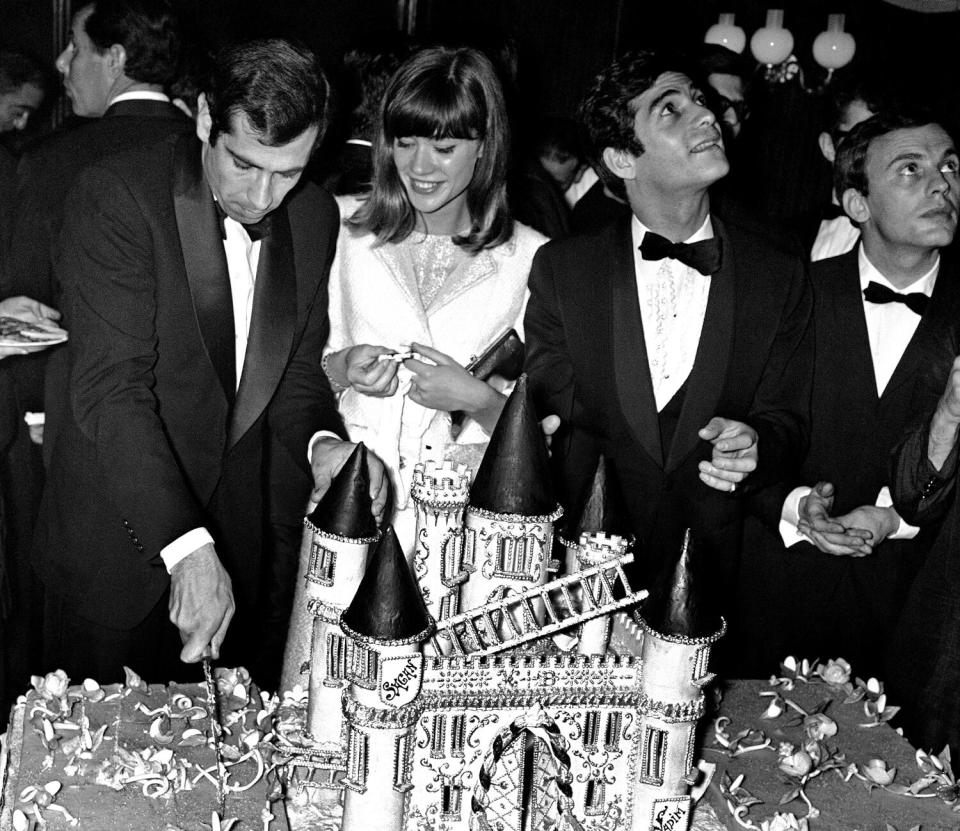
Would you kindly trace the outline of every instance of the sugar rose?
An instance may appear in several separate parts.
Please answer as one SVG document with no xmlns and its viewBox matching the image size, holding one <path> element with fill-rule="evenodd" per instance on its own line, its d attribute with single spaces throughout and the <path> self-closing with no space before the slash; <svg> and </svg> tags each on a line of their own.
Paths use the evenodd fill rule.
<svg viewBox="0 0 960 831">
<path fill-rule="evenodd" d="M 795 815 L 791 813 L 783 814 L 778 812 L 771 819 L 763 821 L 762 826 L 762 831 L 798 831 L 801 827 Z"/>
<path fill-rule="evenodd" d="M 813 760 L 809 753 L 805 750 L 799 750 L 782 757 L 779 763 L 780 770 L 791 776 L 802 777 L 809 773 L 813 766 Z"/>
<path fill-rule="evenodd" d="M 59 699 L 66 695 L 70 680 L 63 670 L 57 670 L 48 674 L 42 678 L 35 676 L 32 679 L 35 689 L 46 698 L 51 699 Z"/>
<path fill-rule="evenodd" d="M 868 780 L 882 786 L 888 785 L 892 783 L 896 774 L 896 768 L 888 769 L 885 761 L 880 759 L 872 759 L 861 767 L 863 776 Z"/>
<path fill-rule="evenodd" d="M 822 678 L 826 683 L 834 685 L 841 685 L 849 682 L 851 675 L 851 668 L 849 663 L 840 657 L 827 662 L 820 670 L 820 674 Z"/>
<path fill-rule="evenodd" d="M 809 739 L 819 741 L 836 735 L 838 728 L 834 720 L 822 713 L 817 713 L 807 716 L 804 720 L 804 730 Z"/>
</svg>

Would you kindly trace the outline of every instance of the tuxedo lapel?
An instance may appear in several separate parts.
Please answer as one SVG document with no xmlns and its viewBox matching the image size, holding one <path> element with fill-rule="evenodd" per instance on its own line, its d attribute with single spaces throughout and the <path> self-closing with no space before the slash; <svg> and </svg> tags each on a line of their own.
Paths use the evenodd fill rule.
<svg viewBox="0 0 960 831">
<path fill-rule="evenodd" d="M 296 272 L 294 264 L 292 238 L 286 207 L 282 206 L 272 214 L 271 233 L 262 240 L 255 284 L 252 317 L 242 373 L 228 435 L 228 447 L 233 446 L 261 415 L 272 397 L 284 372 L 291 349 L 296 322 L 297 298 Z"/>
<path fill-rule="evenodd" d="M 843 384 L 850 391 L 849 400 L 862 402 L 872 412 L 878 400 L 875 371 L 864 309 L 859 270 L 859 244 L 823 270 L 823 280 L 817 279 L 816 288 L 820 296 L 818 302 L 823 308 L 823 312 L 815 316 L 817 351 L 823 356 L 843 356 L 844 370 Z M 824 372 L 824 358 L 818 361 L 818 372 Z"/>
<path fill-rule="evenodd" d="M 612 305 L 612 333 L 617 393 L 623 415 L 640 446 L 662 467 L 663 459 L 658 416 L 649 367 L 638 297 L 630 221 L 628 218 L 617 223 L 609 233 L 609 243 L 603 247 L 609 252 L 610 261 L 607 272 L 610 276 L 610 301 Z"/>
<path fill-rule="evenodd" d="M 735 253 L 721 222 L 714 216 L 712 220 L 715 235 L 722 240 L 723 257 L 720 270 L 712 276 L 708 300 L 699 342 L 693 367 L 686 381 L 686 391 L 678 423 L 667 457 L 665 469 L 669 471 L 677 467 L 699 441 L 698 432 L 715 414 L 727 375 L 735 322 L 737 279 Z"/>
<path fill-rule="evenodd" d="M 199 327 L 208 356 L 214 367 L 228 402 L 233 402 L 235 389 L 235 340 L 232 299 L 225 254 L 221 241 L 222 237 L 214 200 L 203 176 L 200 145 L 192 136 L 185 136 L 178 141 L 175 152 L 174 207 L 186 274 Z"/>
<path fill-rule="evenodd" d="M 913 385 L 918 375 L 926 371 L 930 345 L 941 340 L 943 332 L 948 331 L 955 324 L 957 287 L 954 263 L 948 254 L 942 254 L 940 267 L 930 300 L 917 328 L 908 344 L 881 397 L 881 402 L 897 394 L 897 390 L 905 384 Z"/>
</svg>

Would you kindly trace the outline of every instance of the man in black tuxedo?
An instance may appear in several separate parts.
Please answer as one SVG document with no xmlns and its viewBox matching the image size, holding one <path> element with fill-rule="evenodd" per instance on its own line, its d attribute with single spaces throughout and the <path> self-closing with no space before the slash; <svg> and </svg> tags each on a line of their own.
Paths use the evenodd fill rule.
<svg viewBox="0 0 960 831">
<path fill-rule="evenodd" d="M 882 660 L 909 589 L 937 532 L 935 524 L 920 531 L 903 520 L 891 504 L 889 456 L 907 426 L 929 411 L 917 393 L 917 379 L 927 373 L 941 390 L 955 354 L 960 305 L 960 266 L 949 247 L 957 228 L 958 158 L 952 137 L 928 115 L 886 111 L 855 126 L 840 145 L 834 180 L 845 211 L 860 229 L 862 242 L 850 252 L 814 263 L 812 271 L 816 341 L 810 448 L 798 476 L 762 493 L 767 523 L 748 520 L 745 532 L 739 604 L 743 611 L 745 646 L 741 652 L 744 674 L 767 675 L 788 653 L 810 658 L 845 657 L 859 676 L 886 677 Z"/>
<path fill-rule="evenodd" d="M 113 156 L 81 172 L 68 200 L 56 265 L 71 326 L 68 418 L 57 432 L 37 537 L 38 568 L 46 588 L 45 633 L 48 663 L 79 677 L 116 678 L 125 663 L 154 678 L 183 677 L 176 634 L 184 641 L 181 660 L 196 663 L 204 653 L 217 657 L 228 630 L 224 656 L 245 663 L 263 684 L 279 670 L 296 569 L 302 517 L 311 493 L 318 499 L 350 451 L 319 359 L 328 332 L 326 281 L 339 223 L 334 200 L 310 184 L 295 188 L 328 120 L 329 87 L 312 53 L 281 40 L 260 40 L 223 49 L 198 104 L 197 136 L 172 137 L 158 146 Z M 377 511 L 385 498 L 381 465 L 371 460 L 371 482 Z"/>
<path fill-rule="evenodd" d="M 542 415 L 559 414 L 562 429 L 553 442 L 565 505 L 574 502 L 596 467 L 597 451 L 611 460 L 627 500 L 638 537 L 638 576 L 647 581 L 680 546 L 684 527 L 691 527 L 720 597 L 735 584 L 744 492 L 779 475 L 799 460 L 806 443 L 812 348 L 809 326 L 811 300 L 802 262 L 746 229 L 711 215 L 707 188 L 729 171 L 720 130 L 686 63 L 674 56 L 647 52 L 624 57 L 599 75 L 582 107 L 598 171 L 629 201 L 632 215 L 596 233 L 544 245 L 533 262 L 525 327 L 528 338 L 528 370 Z"/>
</svg>

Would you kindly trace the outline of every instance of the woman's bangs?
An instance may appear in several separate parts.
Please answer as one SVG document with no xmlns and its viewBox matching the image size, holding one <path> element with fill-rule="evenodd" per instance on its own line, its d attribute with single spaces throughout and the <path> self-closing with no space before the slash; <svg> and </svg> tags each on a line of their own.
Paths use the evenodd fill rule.
<svg viewBox="0 0 960 831">
<path fill-rule="evenodd" d="M 418 136 L 439 139 L 445 138 L 472 139 L 482 138 L 481 134 L 485 119 L 470 100 L 457 100 L 456 91 L 445 84 L 442 90 L 423 88 L 401 100 L 395 100 L 386 113 L 386 133 L 389 140 L 407 136 Z"/>
</svg>

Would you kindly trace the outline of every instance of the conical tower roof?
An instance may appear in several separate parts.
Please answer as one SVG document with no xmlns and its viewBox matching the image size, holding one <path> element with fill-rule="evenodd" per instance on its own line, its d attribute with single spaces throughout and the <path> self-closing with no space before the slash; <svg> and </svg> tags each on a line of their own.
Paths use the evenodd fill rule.
<svg viewBox="0 0 960 831">
<path fill-rule="evenodd" d="M 376 536 L 378 528 L 372 510 L 369 475 L 367 465 L 367 452 L 365 446 L 361 441 L 355 448 L 333 480 L 328 489 L 308 519 L 321 532 L 353 539 L 364 539 Z"/>
<path fill-rule="evenodd" d="M 434 624 L 405 558 L 392 526 L 388 526 L 370 557 L 366 572 L 351 604 L 341 617 L 342 624 L 356 634 L 385 642 L 415 639 L 424 640 L 429 636 Z"/>
<path fill-rule="evenodd" d="M 538 421 L 526 377 L 524 373 L 518 380 L 500 416 L 471 488 L 470 505 L 492 513 L 510 514 L 528 516 L 544 516 L 554 513 L 559 505 L 554 493 L 545 441 Z"/>
<path fill-rule="evenodd" d="M 603 533 L 628 538 L 632 535 L 632 526 L 619 483 L 611 464 L 605 456 L 601 455 L 593 478 L 575 510 L 568 515 L 569 519 L 565 518 L 564 536 L 574 542 L 578 541 L 582 533 Z"/>
<path fill-rule="evenodd" d="M 700 592 L 695 560 L 697 560 L 689 529 L 686 532 L 678 560 L 664 568 L 649 590 L 649 595 L 640 608 L 639 613 L 650 628 L 661 635 L 691 638 L 701 638 L 713 635 L 722 630 L 722 622 L 709 597 Z"/>
</svg>

